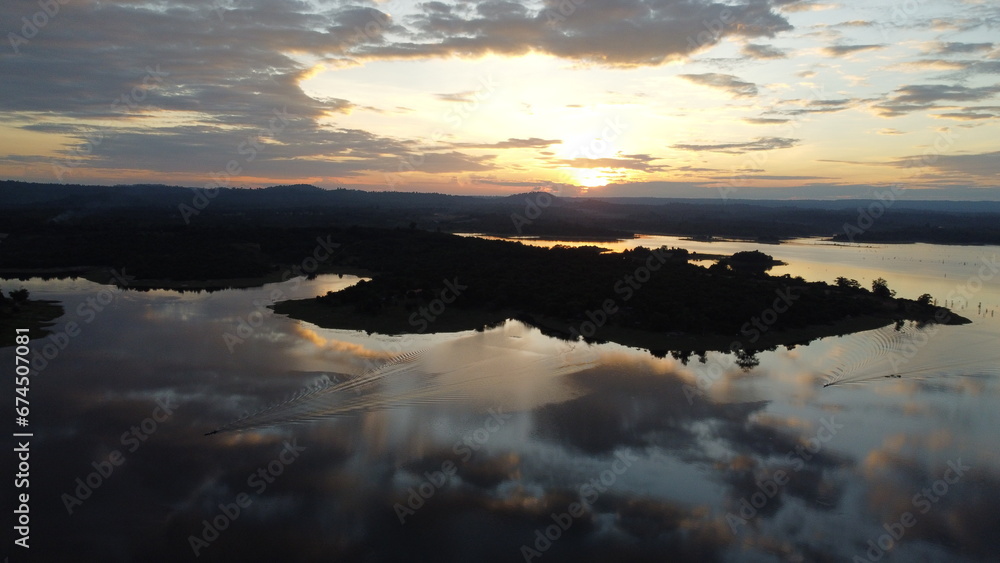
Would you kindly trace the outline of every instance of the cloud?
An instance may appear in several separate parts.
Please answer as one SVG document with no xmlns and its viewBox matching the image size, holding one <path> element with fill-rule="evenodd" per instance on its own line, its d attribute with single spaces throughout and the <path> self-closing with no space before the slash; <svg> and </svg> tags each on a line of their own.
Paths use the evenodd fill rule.
<svg viewBox="0 0 1000 563">
<path fill-rule="evenodd" d="M 690 151 L 700 151 L 717 152 L 731 154 L 741 154 L 751 151 L 762 151 L 787 148 L 793 147 L 799 144 L 799 139 L 786 138 L 780 137 L 760 137 L 753 141 L 738 143 L 700 144 L 676 144 L 671 146 L 671 148 Z"/>
<path fill-rule="evenodd" d="M 453 93 L 441 93 L 435 94 L 435 97 L 443 101 L 461 103 L 476 102 L 477 91 L 473 90 L 465 91 Z M 481 95 L 481 91 L 477 93 Z"/>
<path fill-rule="evenodd" d="M 59 20 L 73 25 L 48 25 L 39 36 L 18 46 L 19 55 L 0 54 L 4 84 L 0 115 L 7 124 L 70 139 L 58 154 L 66 155 L 96 130 L 107 139 L 93 154 L 75 161 L 81 168 L 199 174 L 218 171 L 280 111 L 293 117 L 277 139 L 266 142 L 244 169 L 251 175 L 317 176 L 355 176 L 367 171 L 395 170 L 400 157 L 422 153 L 414 142 L 331 126 L 328 118 L 364 107 L 348 99 L 308 95 L 300 84 L 322 70 L 313 60 L 334 68 L 363 61 L 539 52 L 571 60 L 610 66 L 656 65 L 680 59 L 730 38 L 745 40 L 770 37 L 793 27 L 765 1 L 736 5 L 712 1 L 613 0 L 573 4 L 572 18 L 555 18 L 566 5 L 556 0 L 545 0 L 534 9 L 523 3 L 498 0 L 475 3 L 427 2 L 403 9 L 396 20 L 372 3 L 364 7 L 341 1 L 321 8 L 304 1 L 247 0 L 224 5 L 176 0 L 61 3 Z M 494 167 L 489 158 L 428 150 L 426 170 L 479 171 Z M 484 148 L 545 148 L 545 140 L 513 138 Z M 0 21 L 20 21 L 24 3 L 0 4 Z M 438 93 L 438 101 L 470 102 L 471 92 Z M 149 83 L 146 68 L 163 73 Z"/>
<path fill-rule="evenodd" d="M 567 4 L 562 0 L 543 0 L 540 10 L 530 11 L 510 2 L 490 2 L 478 5 L 476 10 L 443 9 L 439 6 L 418 5 L 419 11 L 405 20 L 406 33 L 397 41 L 384 44 L 365 44 L 351 50 L 351 56 L 362 60 L 443 58 L 455 56 L 476 57 L 488 54 L 516 55 L 537 52 L 571 60 L 607 66 L 649 66 L 679 60 L 730 37 L 749 39 L 772 36 L 793 28 L 784 17 L 774 12 L 766 1 L 735 5 L 703 1 L 615 0 Z M 705 22 L 713 23 L 710 30 Z"/>
<path fill-rule="evenodd" d="M 933 18 L 924 25 L 935 31 L 943 32 L 950 31 L 957 31 L 961 32 L 973 30 L 985 23 L 984 19 L 976 18 L 942 17 L 937 18 Z"/>
<path fill-rule="evenodd" d="M 992 50 L 993 44 L 988 42 L 976 43 L 952 42 L 935 42 L 925 46 L 924 52 L 928 54 L 946 55 L 961 54 L 968 54 Z"/>
<path fill-rule="evenodd" d="M 820 11 L 824 11 L 838 8 L 841 5 L 832 3 L 810 2 L 793 2 L 781 6 L 781 11 L 786 12 L 799 12 Z"/>
<path fill-rule="evenodd" d="M 393 23 L 390 15 L 371 7 L 349 7 L 332 13 L 330 24 L 326 28 L 327 33 L 340 37 L 347 37 L 342 41 L 340 49 L 347 50 L 349 46 L 367 42 L 380 43 L 385 42 L 384 35 L 390 31 L 400 32 L 401 28 Z"/>
<path fill-rule="evenodd" d="M 978 60 L 934 59 L 922 59 L 920 60 L 896 63 L 886 67 L 890 70 L 906 72 L 941 71 L 956 71 L 943 76 L 945 78 L 961 81 L 977 74 L 1000 74 L 1000 60 Z"/>
<path fill-rule="evenodd" d="M 504 149 L 535 151 L 544 164 L 555 164 L 556 154 L 541 154 L 559 143 L 557 130 L 514 130 L 431 143 L 421 141 L 413 124 L 429 116 L 413 114 L 387 127 L 392 113 L 426 111 L 403 101 L 356 100 L 351 80 L 323 93 L 320 81 L 306 82 L 324 70 L 398 59 L 424 60 L 534 53 L 563 59 L 572 68 L 649 66 L 684 60 L 719 44 L 742 46 L 743 55 L 727 59 L 735 67 L 753 59 L 791 58 L 802 51 L 772 46 L 778 33 L 791 31 L 790 12 L 823 8 L 822 3 L 779 0 L 631 0 L 439 1 L 396 5 L 383 1 L 242 0 L 222 3 L 181 0 L 108 0 L 60 4 L 60 13 L 36 37 L 0 55 L 3 94 L 0 98 L 0 117 L 7 126 L 33 132 L 42 149 L 7 157 L 7 161 L 33 162 L 31 175 L 47 174 L 50 155 L 67 159 L 96 132 L 105 139 L 89 155 L 75 159 L 81 179 L 85 169 L 126 172 L 136 179 L 147 173 L 173 173 L 183 180 L 221 170 L 235 157 L 250 178 L 369 177 L 398 170 L 401 158 L 422 157 L 418 171 L 493 172 L 500 166 L 530 168 L 534 163 L 498 163 L 494 154 Z M 921 42 L 932 55 L 917 55 L 919 71 L 946 67 L 956 73 L 935 79 L 957 84 L 938 101 L 921 101 L 909 90 L 863 92 L 865 84 L 824 100 L 796 101 L 737 120 L 736 125 L 779 125 L 805 114 L 839 112 L 865 103 L 884 116 L 932 109 L 935 118 L 961 120 L 963 125 L 992 125 L 997 111 L 970 107 L 995 95 L 989 81 L 1000 69 L 996 43 L 968 34 L 967 42 Z M 686 81 L 723 92 L 738 100 L 755 99 L 765 93 L 764 80 L 741 70 L 715 70 L 719 73 L 681 74 Z M 769 136 L 678 138 L 682 150 L 751 151 L 785 147 Z M 442 80 L 414 97 L 421 103 L 470 103 L 477 94 Z M 767 66 L 788 74 L 771 79 L 797 90 L 795 72 L 819 82 L 814 72 L 843 73 L 808 61 L 786 60 Z M 263 138 L 252 162 L 236 151 L 266 129 L 276 110 L 290 115 L 290 122 L 273 138 Z M 870 22 L 854 20 L 828 26 L 844 33 L 819 44 L 872 43 L 880 38 L 850 39 Z M 18 22 L 38 9 L 35 3 L 0 2 L 0 21 Z M 603 164 L 636 170 L 657 170 L 663 162 L 613 154 Z M 559 99 L 558 104 L 598 110 L 597 91 Z M 622 86 L 619 94 L 601 94 L 623 104 L 655 103 Z M 877 45 L 842 45 L 828 48 L 840 56 L 881 47 Z M 420 89 L 423 77 L 406 84 L 413 66 L 397 75 L 403 89 Z M 929 30 L 930 20 L 913 20 L 914 29 Z M 953 17 L 952 25 L 983 25 Z M 357 115 L 363 111 L 386 111 L 385 116 Z M 537 102 L 533 109 L 541 116 L 546 102 Z M 148 69 L 163 75 L 149 83 Z M 785 135 L 789 133 L 763 129 L 757 132 Z M 712 144 L 718 138 L 743 141 Z"/>
<path fill-rule="evenodd" d="M 706 73 L 702 74 L 682 74 L 677 76 L 694 83 L 726 91 L 735 97 L 752 97 L 757 95 L 758 91 L 756 85 L 752 83 L 743 81 L 734 75 L 714 73 Z"/>
<path fill-rule="evenodd" d="M 377 136 L 318 127 L 319 119 L 349 112 L 357 106 L 344 98 L 311 98 L 299 85 L 317 70 L 287 54 L 336 49 L 359 14 L 352 12 L 318 13 L 307 4 L 248 3 L 242 8 L 214 13 L 211 3 L 152 1 L 144 4 L 71 2 L 60 6 L 59 20 L 45 27 L 44 32 L 19 47 L 20 55 L 0 55 L 5 91 L 0 100 L 0 116 L 9 124 L 69 132 L 70 143 L 87 143 L 84 130 L 103 139 L 90 156 L 73 161 L 81 166 L 136 171 L 176 171 L 198 173 L 222 170 L 245 140 L 256 137 L 281 113 L 289 119 L 274 142 L 263 145 L 255 162 L 245 164 L 258 175 L 268 171 L 260 162 L 274 158 L 311 158 L 318 152 L 336 154 L 346 150 L 359 150 L 359 159 L 389 160 L 380 150 L 390 147 L 393 154 L 406 154 L 406 144 Z M 2 3 L 0 19 L 16 21 L 17 3 Z"/>
<path fill-rule="evenodd" d="M 659 165 L 654 165 L 650 162 L 660 159 L 647 154 L 635 154 L 633 155 L 621 155 L 616 158 L 587 158 L 557 159 L 552 161 L 556 165 L 577 168 L 613 168 L 639 170 L 645 172 L 653 172 L 665 170 L 670 167 Z"/>
<path fill-rule="evenodd" d="M 963 79 L 975 74 L 1000 74 L 1000 60 L 993 60 L 989 61 L 983 60 L 975 60 L 973 61 L 961 61 L 966 65 L 965 68 L 950 75 L 952 78 Z"/>
<path fill-rule="evenodd" d="M 962 111 L 960 112 L 951 112 L 933 115 L 933 117 L 968 121 L 992 119 L 1000 117 L 1000 114 L 990 113 L 982 113 L 974 111 Z"/>
<path fill-rule="evenodd" d="M 382 45 L 406 32 L 382 12 L 369 8 L 348 8 L 319 11 L 307 2 L 276 3 L 263 0 L 251 0 L 216 12 L 213 4 L 154 0 L 144 3 L 71 3 L 61 6 L 60 19 L 71 25 L 48 25 L 42 34 L 19 47 L 20 55 L 0 54 L 5 93 L 0 99 L 0 116 L 9 126 L 60 136 L 55 158 L 40 158 L 43 163 L 72 158 L 70 176 L 90 171 L 127 171 L 137 177 L 151 173 L 172 173 L 179 179 L 204 178 L 223 170 L 235 156 L 242 174 L 263 178 L 355 177 L 374 172 L 397 172 L 403 159 L 411 156 L 423 163 L 415 168 L 426 173 L 482 172 L 494 169 L 493 157 L 422 148 L 415 142 L 331 125 L 326 118 L 364 107 L 342 98 L 310 96 L 300 84 L 324 67 L 301 62 L 308 57 L 334 56 L 335 61 L 356 50 Z M 0 20 L 19 20 L 17 3 L 0 4 Z M 96 136 L 103 140 L 85 157 L 73 156 L 74 147 L 86 144 Z M 275 121 L 276 111 L 289 119 L 276 134 L 260 136 Z M 438 98 L 467 102 L 470 92 L 441 94 Z M 514 138 L 494 148 L 513 148 Z M 253 149 L 253 160 L 238 151 Z"/>
<path fill-rule="evenodd" d="M 506 0 L 487 0 L 476 5 L 476 12 L 483 17 L 491 19 L 501 19 L 522 18 L 526 16 L 528 12 L 527 8 L 519 3 Z"/>
<path fill-rule="evenodd" d="M 428 173 L 480 172 L 494 170 L 493 156 L 474 156 L 455 151 L 442 152 L 425 149 L 414 142 L 386 137 L 355 129 L 334 129 L 318 126 L 309 119 L 294 118 L 280 131 L 269 137 L 256 128 L 230 130 L 206 126 L 189 126 L 161 127 L 152 132 L 139 128 L 116 129 L 113 137 L 105 139 L 86 160 L 86 166 L 98 169 L 142 170 L 161 173 L 194 175 L 208 181 L 213 173 L 229 176 L 225 171 L 228 162 L 233 161 L 240 167 L 236 175 L 265 173 L 280 178 L 328 177 L 357 177 L 371 172 L 390 173 L 414 171 Z M 86 132 L 73 135 L 81 144 L 87 140 Z M 69 150 L 65 148 L 65 157 L 75 163 Z"/>
<path fill-rule="evenodd" d="M 831 27 L 857 28 L 870 27 L 876 25 L 873 22 L 865 20 L 851 20 L 835 24 Z"/>
<path fill-rule="evenodd" d="M 783 114 L 795 116 L 801 115 L 823 113 L 833 113 L 849 109 L 856 100 L 846 98 L 842 99 L 825 99 L 811 100 L 803 104 L 800 108 L 785 110 L 782 111 Z M 802 103 L 798 100 L 792 100 L 788 102 Z"/>
<path fill-rule="evenodd" d="M 742 46 L 742 52 L 745 56 L 756 59 L 774 59 L 787 58 L 786 51 L 767 45 L 749 43 Z"/>
<path fill-rule="evenodd" d="M 917 84 L 904 86 L 896 90 L 886 100 L 874 105 L 875 110 L 881 117 L 895 117 L 918 111 L 935 108 L 937 102 L 964 102 L 985 100 L 992 97 L 1000 92 L 1000 85 L 977 87 L 969 87 L 958 85 Z"/>
<path fill-rule="evenodd" d="M 967 63 L 960 61 L 937 59 L 923 59 L 919 60 L 896 63 L 887 68 L 890 70 L 905 72 L 942 71 L 951 70 L 963 70 L 967 68 Z"/>
<path fill-rule="evenodd" d="M 494 148 L 505 149 L 545 148 L 557 144 L 561 144 L 563 141 L 556 139 L 542 139 L 533 137 L 527 139 L 509 138 L 508 140 L 495 143 L 478 144 L 474 143 L 456 143 L 452 146 L 463 148 L 490 149 Z"/>
<path fill-rule="evenodd" d="M 915 155 L 894 159 L 891 164 L 896 167 L 903 168 L 916 168 L 927 167 L 932 168 L 941 173 L 956 174 L 962 176 L 977 176 L 992 179 L 1000 178 L 1000 151 L 985 153 L 957 155 L 944 154 L 931 156 L 925 155 Z"/>
<path fill-rule="evenodd" d="M 767 175 L 749 174 L 747 175 L 741 175 L 741 179 L 752 180 L 764 180 L 787 181 L 815 180 L 832 179 L 834 178 L 823 176 L 795 175 Z M 733 175 L 717 176 L 713 179 L 718 180 L 732 181 Z"/>
<path fill-rule="evenodd" d="M 835 57 L 842 57 L 851 55 L 857 53 L 872 50 L 877 50 L 885 48 L 885 45 L 871 44 L 855 44 L 853 45 L 843 45 L 829 46 L 822 48 L 822 52 L 828 56 Z"/>
<path fill-rule="evenodd" d="M 867 161 L 855 160 L 833 159 L 816 159 L 817 162 L 823 162 L 841 164 L 847 164 L 861 166 L 887 166 L 888 164 L 884 162 L 880 161 Z"/>
<path fill-rule="evenodd" d="M 792 120 L 785 118 L 771 118 L 757 117 L 755 118 L 744 118 L 743 121 L 750 124 L 761 125 L 774 125 L 787 123 Z"/>
<path fill-rule="evenodd" d="M 882 128 L 877 133 L 881 135 L 902 135 L 906 133 L 897 129 L 891 128 Z"/>
</svg>

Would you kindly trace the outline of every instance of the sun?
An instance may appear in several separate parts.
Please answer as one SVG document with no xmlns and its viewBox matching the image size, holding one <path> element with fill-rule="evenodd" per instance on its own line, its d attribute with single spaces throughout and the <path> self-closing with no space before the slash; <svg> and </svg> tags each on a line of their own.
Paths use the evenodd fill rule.
<svg viewBox="0 0 1000 563">
<path fill-rule="evenodd" d="M 573 183 L 579 186 L 588 188 L 601 187 L 605 186 L 610 182 L 607 174 L 599 169 L 573 169 L 572 175 L 573 177 Z"/>
</svg>

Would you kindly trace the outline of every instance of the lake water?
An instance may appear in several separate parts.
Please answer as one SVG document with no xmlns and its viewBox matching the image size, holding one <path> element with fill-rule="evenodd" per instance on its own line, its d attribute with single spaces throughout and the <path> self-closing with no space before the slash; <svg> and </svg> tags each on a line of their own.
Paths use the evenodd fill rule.
<svg viewBox="0 0 1000 563">
<path fill-rule="evenodd" d="M 622 245 L 677 246 L 717 254 L 758 248 L 789 264 L 774 270 L 814 280 L 885 278 L 904 298 L 929 293 L 973 321 L 972 325 L 887 328 L 759 354 L 760 365 L 745 373 L 729 355 L 712 353 L 685 363 L 612 344 L 592 346 L 551 339 L 515 321 L 485 332 L 388 336 L 324 329 L 276 315 L 265 307 L 276 298 L 309 297 L 348 286 L 357 278 L 330 276 L 213 293 L 126 292 L 80 280 L 0 282 L 5 290 L 26 286 L 36 298 L 59 299 L 67 310 L 55 329 L 73 328 L 74 337 L 35 339 L 37 373 L 31 377 L 30 536 L 32 561 L 858 561 L 996 561 L 1000 555 L 1000 456 L 996 431 L 1000 424 L 1000 285 L 995 271 L 999 248 L 910 245 L 839 246 L 810 239 L 777 246 L 742 243 L 698 243 L 670 237 L 646 237 Z M 254 410 L 284 402 L 235 430 L 204 436 Z M 342 382 L 367 371 L 369 384 L 347 390 Z M 13 349 L 0 349 L 0 363 L 13 371 Z M 379 371 L 371 368 L 408 352 L 404 359 Z M 254 426 L 254 420 L 283 422 L 274 426 Z M 20 547 L 5 547 L 17 562 Z"/>
</svg>

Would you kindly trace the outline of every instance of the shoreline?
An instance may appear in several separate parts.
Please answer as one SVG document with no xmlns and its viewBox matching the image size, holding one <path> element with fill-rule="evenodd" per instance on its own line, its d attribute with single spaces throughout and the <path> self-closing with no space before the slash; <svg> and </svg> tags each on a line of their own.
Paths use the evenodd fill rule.
<svg viewBox="0 0 1000 563">
<path fill-rule="evenodd" d="M 259 288 L 269 283 L 277 283 L 290 280 L 300 276 L 285 276 L 292 271 L 288 267 L 262 276 L 212 279 L 208 280 L 182 280 L 143 278 L 128 279 L 128 285 L 118 283 L 119 279 L 112 275 L 110 269 L 102 268 L 63 268 L 13 269 L 0 270 L 0 278 L 5 277 L 12 280 L 37 277 L 53 277 L 58 279 L 73 278 L 81 278 L 95 283 L 142 291 L 154 290 L 201 291 L 213 291 L 231 289 Z M 358 268 L 319 268 L 314 275 L 350 275 L 362 278 L 371 278 L 374 274 L 366 270 Z M 130 278 L 126 269 L 123 273 L 126 278 Z"/>
<path fill-rule="evenodd" d="M 431 322 L 427 322 L 415 312 L 401 307 L 392 308 L 378 315 L 355 313 L 353 305 L 324 306 L 312 298 L 282 301 L 269 307 L 276 313 L 298 321 L 305 321 L 325 329 L 353 330 L 395 336 L 407 334 L 444 333 L 480 330 L 501 324 L 507 320 L 517 320 L 534 327 L 549 336 L 572 340 L 571 328 L 578 330 L 581 323 L 569 323 L 562 320 L 532 315 L 512 310 L 490 312 L 451 307 Z M 746 351 L 759 351 L 779 346 L 792 347 L 806 344 L 820 338 L 842 336 L 879 328 L 898 322 L 902 317 L 885 314 L 873 314 L 845 318 L 830 324 L 814 325 L 789 330 L 764 332 L 753 342 L 745 343 L 746 335 L 714 333 L 698 334 L 674 333 L 661 333 L 606 324 L 585 340 L 589 343 L 613 342 L 623 346 L 644 349 L 655 354 L 673 351 L 702 351 L 731 352 L 733 343 L 740 343 Z M 967 324 L 972 321 L 951 312 L 949 322 L 936 324 L 956 325 Z M 416 330 L 420 327 L 431 327 L 432 331 Z"/>
<path fill-rule="evenodd" d="M 15 329 L 29 329 L 28 334 L 32 341 L 51 335 L 51 327 L 54 326 L 56 320 L 64 315 L 65 310 L 60 301 L 50 300 L 29 300 L 19 305 L 20 310 L 10 315 L 0 317 L 0 348 L 8 347 L 15 345 Z"/>
<path fill-rule="evenodd" d="M 585 243 L 618 243 L 627 240 L 633 240 L 641 236 L 637 234 L 627 237 L 611 237 L 591 236 L 593 237 L 574 235 L 561 236 L 553 235 L 511 235 L 483 232 L 479 233 L 457 232 L 450 232 L 456 236 L 486 238 L 515 242 L 535 241 L 544 242 L 562 242 Z"/>
</svg>

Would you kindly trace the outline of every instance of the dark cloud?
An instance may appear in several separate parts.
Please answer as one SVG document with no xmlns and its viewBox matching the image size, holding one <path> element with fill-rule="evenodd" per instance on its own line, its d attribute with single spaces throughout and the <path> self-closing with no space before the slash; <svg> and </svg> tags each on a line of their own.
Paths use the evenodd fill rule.
<svg viewBox="0 0 1000 563">
<path fill-rule="evenodd" d="M 321 50 L 347 37 L 323 30 L 336 23 L 344 14 L 320 15 L 307 3 L 248 3 L 215 12 L 211 3 L 152 2 L 135 5 L 120 3 L 71 3 L 61 6 L 59 15 L 28 42 L 19 46 L 20 55 L 0 54 L 5 89 L 0 101 L 0 113 L 7 122 L 49 132 L 81 130 L 73 136 L 84 143 L 83 129 L 104 139 L 91 158 L 76 161 L 81 164 L 116 168 L 182 171 L 188 161 L 216 171 L 237 154 L 237 145 L 270 123 L 276 111 L 291 116 L 280 144 L 268 145 L 262 153 L 276 154 L 300 147 L 307 137 L 322 142 L 327 150 L 339 151 L 337 133 L 323 135 L 315 123 L 326 115 L 349 112 L 354 106 L 350 101 L 337 98 L 316 99 L 305 94 L 298 83 L 308 75 L 309 69 L 285 53 Z M 18 4 L 4 3 L 0 10 L 0 19 L 19 20 Z M 155 115 L 172 123 L 146 127 L 144 122 Z"/>
<path fill-rule="evenodd" d="M 968 54 L 992 50 L 993 44 L 988 42 L 980 43 L 948 42 L 936 42 L 928 48 L 925 52 L 929 54 L 947 55 L 958 54 Z"/>
<path fill-rule="evenodd" d="M 762 151 L 795 147 L 800 143 L 798 139 L 778 137 L 762 137 L 753 141 L 738 143 L 696 144 L 678 144 L 672 145 L 672 148 L 681 150 L 717 152 L 731 154 L 740 154 L 751 151 Z"/>
<path fill-rule="evenodd" d="M 405 39 L 386 45 L 366 45 L 354 50 L 352 55 L 366 59 L 420 58 L 458 56 L 478 56 L 490 53 L 517 55 L 529 52 L 541 52 L 568 59 L 610 66 L 633 66 L 656 65 L 680 59 L 729 37 L 750 38 L 773 37 L 777 32 L 791 30 L 791 25 L 765 2 L 732 5 L 684 0 L 609 0 L 604 2 L 568 3 L 561 0 L 545 0 L 541 10 L 530 12 L 513 3 L 497 1 L 480 4 L 472 11 L 460 14 L 453 10 L 427 7 L 405 23 L 409 32 Z"/>
<path fill-rule="evenodd" d="M 703 74 L 682 74 L 678 76 L 696 84 L 707 86 L 726 91 L 736 97 L 752 97 L 757 95 L 758 91 L 756 85 L 752 83 L 743 81 L 734 75 L 715 73 L 705 73 Z"/>
<path fill-rule="evenodd" d="M 86 165 L 99 168 L 141 169 L 158 172 L 203 174 L 222 173 L 231 160 L 250 175 L 265 168 L 269 174 L 290 178 L 316 176 L 353 177 L 368 172 L 390 173 L 416 171 L 432 173 L 492 170 L 493 156 L 471 156 L 455 151 L 445 152 L 426 150 L 412 142 L 383 137 L 361 130 L 318 127 L 310 120 L 294 116 L 282 130 L 271 133 L 266 126 L 267 116 L 263 116 L 260 127 L 225 130 L 209 126 L 183 126 L 160 128 L 154 133 L 138 129 L 116 130 L 114 136 L 104 139 L 86 159 Z M 88 133 L 82 132 L 75 136 L 81 144 L 86 142 Z M 66 162 L 77 162 L 70 159 L 72 149 L 65 149 Z"/>
<path fill-rule="evenodd" d="M 451 6 L 442 2 L 435 1 L 431 2 L 423 3 L 417 5 L 426 12 L 430 13 L 434 13 L 447 14 L 451 12 L 452 8 Z"/>
<path fill-rule="evenodd" d="M 1000 74 L 1000 60 L 972 60 L 968 61 L 954 61 L 959 65 L 964 67 L 949 77 L 961 80 L 976 74 Z"/>
<path fill-rule="evenodd" d="M 990 113 L 983 113 L 975 111 L 961 111 L 959 112 L 951 112 L 939 114 L 935 114 L 934 117 L 959 120 L 970 121 L 992 119 L 1000 117 L 1000 114 Z"/>
<path fill-rule="evenodd" d="M 395 171 L 401 159 L 425 156 L 422 171 L 487 172 L 497 168 L 494 157 L 462 154 L 461 149 L 545 148 L 547 139 L 513 138 L 495 143 L 453 144 L 444 149 L 330 124 L 341 115 L 359 111 L 383 111 L 336 92 L 320 97 L 302 86 L 316 72 L 314 61 L 323 61 L 328 67 L 377 60 L 442 58 L 502 54 L 542 53 L 580 63 L 616 67 L 655 65 L 682 60 L 725 41 L 743 45 L 743 57 L 731 61 L 785 57 L 768 39 L 792 28 L 784 12 L 823 8 L 822 4 L 779 0 L 610 0 L 599 2 L 541 0 L 535 4 L 505 0 L 418 3 L 390 16 L 384 2 L 338 0 L 326 2 L 252 0 L 209 2 L 174 0 L 74 2 L 60 4 L 60 13 L 32 37 L 0 51 L 3 93 L 0 97 L 0 116 L 8 126 L 70 140 L 56 152 L 84 167 L 126 170 L 137 177 L 145 171 L 203 173 L 221 170 L 234 157 L 253 175 L 351 177 L 374 171 Z M 947 57 L 956 74 L 947 78 L 962 85 L 969 76 L 1000 73 L 1000 61 L 985 55 L 996 43 L 936 42 L 929 52 Z M 913 101 L 899 90 L 874 105 L 881 116 L 935 108 L 940 118 L 986 122 L 997 112 L 956 108 L 952 102 L 969 100 Z M 743 98 L 759 96 L 758 85 L 731 74 L 681 74 L 686 80 Z M 243 162 L 238 147 L 267 126 L 276 109 L 294 117 L 274 140 L 265 140 L 253 162 Z M 794 115 L 842 111 L 859 102 L 835 103 L 809 103 L 743 121 L 755 125 L 781 124 Z M 676 145 L 685 150 L 753 151 L 790 146 L 763 139 L 742 143 Z M 0 5 L 0 20 L 13 25 L 37 11 L 37 2 L 8 2 Z M 661 166 L 631 154 L 602 160 L 613 167 L 656 172 Z M 883 46 L 859 44 L 828 47 L 826 53 L 841 56 Z M 956 17 L 919 25 L 981 26 L 984 18 L 964 20 Z M 89 155 L 74 157 L 74 147 L 88 143 L 96 133 L 105 140 Z M 473 101 L 474 92 L 444 92 L 436 99 L 461 103 Z M 36 163 L 48 161 L 41 156 L 7 155 L 5 162 Z M 857 20 L 826 26 L 839 28 L 868 27 L 872 22 Z M 594 160 L 570 159 L 575 165 L 601 166 Z M 955 86 L 975 93 L 991 87 Z"/>
<path fill-rule="evenodd" d="M 934 169 L 938 172 L 995 179 L 1000 176 L 1000 150 L 987 153 L 967 154 L 914 155 L 896 159 L 892 161 L 892 165 L 901 168 L 917 168 L 926 167 Z"/>
<path fill-rule="evenodd" d="M 331 24 L 326 27 L 327 34 L 342 38 L 341 48 L 345 50 L 363 43 L 383 43 L 385 33 L 392 30 L 397 31 L 403 31 L 400 27 L 393 24 L 391 16 L 374 8 L 360 7 L 351 7 L 332 13 Z"/>
<path fill-rule="evenodd" d="M 540 11 L 529 12 L 522 4 L 497 0 L 469 6 L 432 2 L 419 5 L 420 13 L 403 25 L 373 7 L 342 4 L 323 12 L 307 2 L 274 3 L 264 0 L 223 5 L 154 0 L 147 3 L 69 3 L 39 35 L 18 45 L 19 55 L 0 54 L 6 86 L 0 109 L 9 124 L 38 132 L 66 135 L 75 141 L 61 152 L 66 155 L 96 132 L 105 140 L 92 155 L 75 160 L 76 165 L 169 172 L 213 172 L 225 167 L 242 145 L 268 123 L 275 109 L 295 117 L 276 141 L 256 151 L 256 162 L 266 161 L 268 173 L 355 175 L 364 170 L 393 170 L 398 159 L 414 154 L 412 144 L 361 132 L 319 126 L 320 118 L 358 108 L 351 100 L 308 96 L 299 85 L 313 71 L 289 53 L 365 58 L 426 57 L 539 50 L 568 58 L 618 65 L 658 64 L 720 41 L 724 36 L 768 37 L 791 26 L 762 3 L 734 6 L 713 3 L 620 1 L 579 5 L 570 18 L 553 25 L 552 16 L 561 6 L 553 0 Z M 481 171 L 491 168 L 487 158 L 431 151 L 426 160 L 426 171 Z M 141 121 L 168 111 L 184 118 L 181 124 L 144 129 Z M 488 148 L 545 148 L 544 139 L 509 140 Z M 705 42 L 697 37 L 702 21 L 720 21 L 723 29 Z M 7 3 L 0 10 L 3 21 L 19 21 L 23 5 Z M 466 102 L 474 92 L 438 94 L 441 100 Z"/>
<path fill-rule="evenodd" d="M 276 3 L 263 0 L 227 5 L 156 0 L 146 3 L 70 3 L 35 37 L 18 46 L 19 54 L 0 53 L 5 93 L 0 99 L 0 114 L 10 126 L 68 137 L 71 143 L 58 151 L 61 159 L 72 157 L 73 167 L 201 174 L 221 171 L 234 158 L 247 173 L 284 176 L 355 176 L 365 171 L 396 172 L 401 159 L 415 157 L 424 164 L 413 168 L 427 172 L 487 171 L 492 157 L 474 157 L 457 152 L 422 151 L 412 142 L 388 138 L 365 132 L 321 125 L 321 119 L 360 108 L 379 111 L 338 97 L 310 97 L 299 84 L 314 71 L 290 53 L 338 56 L 355 49 L 385 43 L 387 35 L 402 33 L 387 15 L 369 7 L 348 6 L 322 12 L 307 2 Z M 19 21 L 21 5 L 6 3 L 0 8 L 0 20 Z M 84 157 L 73 152 L 96 137 L 101 141 Z M 288 123 L 274 123 L 277 114 L 286 116 Z"/>
<path fill-rule="evenodd" d="M 1000 93 L 1000 85 L 977 87 L 969 87 L 958 85 L 917 84 L 904 86 L 896 90 L 885 100 L 874 105 L 876 112 L 883 117 L 895 117 L 918 111 L 937 108 L 937 102 L 965 102 L 986 100 Z"/>
<path fill-rule="evenodd" d="M 520 3 L 504 0 L 487 0 L 476 5 L 476 10 L 477 14 L 485 18 L 492 19 L 499 19 L 522 18 L 526 16 L 529 11 Z"/>
</svg>

